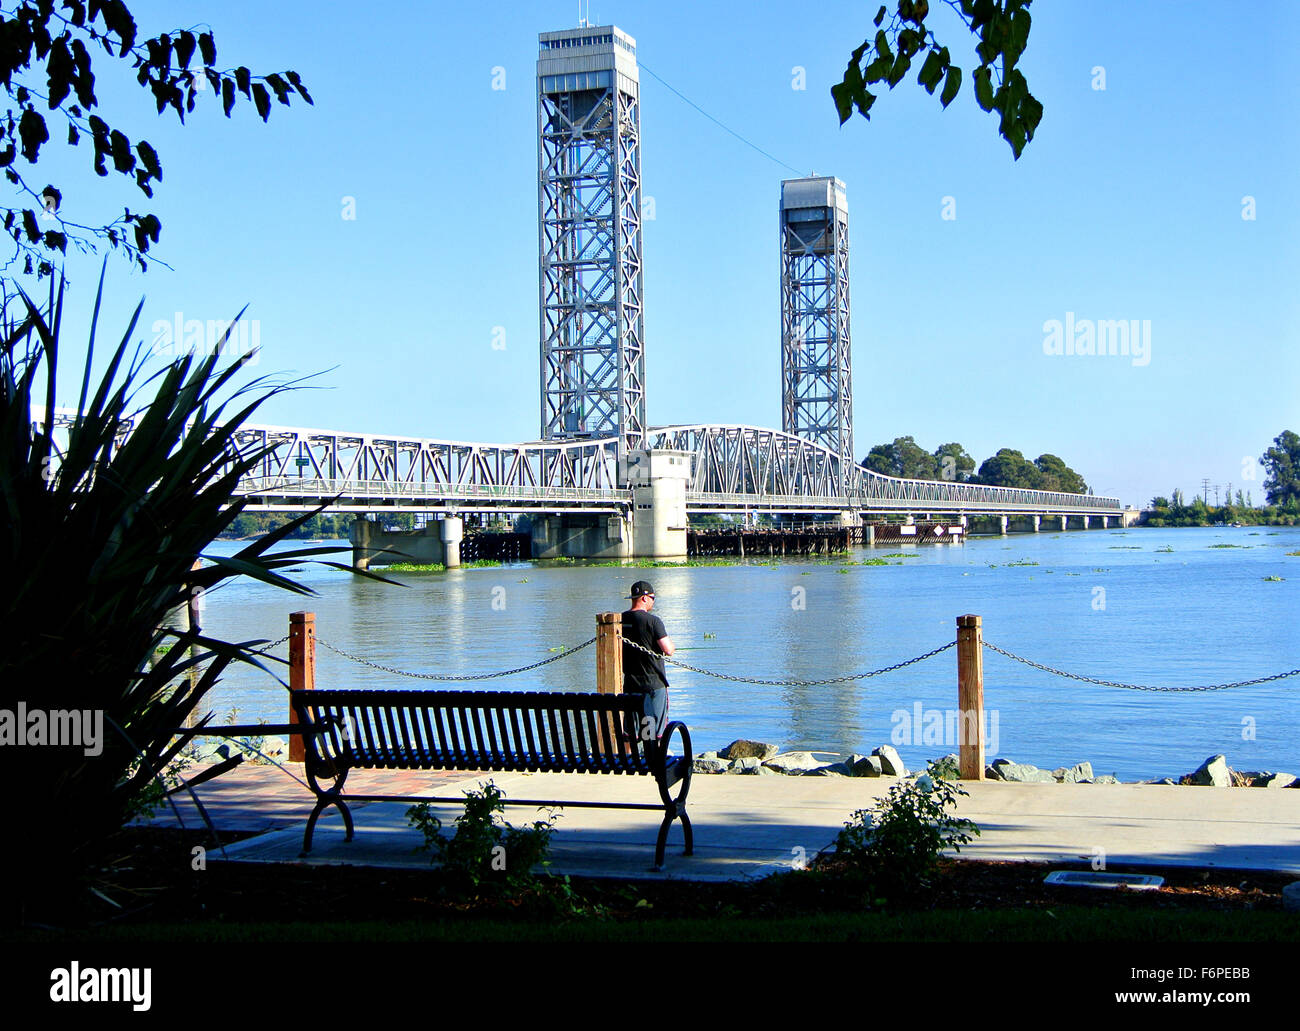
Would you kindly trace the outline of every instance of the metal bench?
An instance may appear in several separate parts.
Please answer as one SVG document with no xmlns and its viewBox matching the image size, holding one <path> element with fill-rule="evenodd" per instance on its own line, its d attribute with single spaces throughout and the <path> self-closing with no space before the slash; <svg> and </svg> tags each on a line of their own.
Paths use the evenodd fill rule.
<svg viewBox="0 0 1300 1031">
<path fill-rule="evenodd" d="M 689 731 L 682 722 L 670 722 L 659 739 L 644 740 L 640 732 L 642 709 L 640 696 L 552 692 L 374 690 L 311 690 L 291 691 L 291 702 L 304 735 L 306 780 L 318 798 L 306 826 L 302 855 L 309 853 L 316 823 L 324 809 L 336 805 L 344 820 L 347 842 L 353 839 L 353 823 L 347 801 L 464 802 L 464 796 L 447 797 L 344 794 L 344 782 L 351 769 L 506 771 L 645 775 L 655 778 L 661 803 L 642 803 L 507 799 L 505 804 L 656 810 L 663 813 L 655 850 L 655 870 L 662 869 L 668 833 L 674 820 L 681 820 L 686 856 L 693 855 L 693 834 L 685 803 L 691 780 L 692 753 Z M 670 758 L 667 744 L 674 733 L 680 736 L 684 755 Z M 680 783 L 675 799 L 669 790 Z"/>
</svg>

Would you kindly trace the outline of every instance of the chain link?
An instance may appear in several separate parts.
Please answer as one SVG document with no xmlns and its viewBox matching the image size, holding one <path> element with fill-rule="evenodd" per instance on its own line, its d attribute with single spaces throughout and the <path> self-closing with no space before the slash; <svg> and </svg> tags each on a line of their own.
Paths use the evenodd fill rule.
<svg viewBox="0 0 1300 1031">
<path fill-rule="evenodd" d="M 380 664 L 348 652 L 329 643 L 321 638 L 317 638 L 317 643 L 343 657 L 362 665 L 395 675 L 433 681 L 479 681 L 503 677 L 529 671 L 563 659 L 595 643 L 594 637 L 582 643 L 555 655 L 523 667 L 496 672 L 464 675 L 421 673 L 402 670 Z"/>
<path fill-rule="evenodd" d="M 1279 680 L 1300 675 L 1300 669 L 1249 680 L 1227 683 L 1182 687 L 1131 684 L 1090 677 L 1059 670 L 1025 658 L 996 646 L 987 641 L 983 641 L 984 647 L 999 654 L 1039 670 L 1074 680 L 1097 685 L 1132 690 L 1173 693 L 1214 691 L 1254 685 Z"/>
<path fill-rule="evenodd" d="M 638 643 L 624 638 L 622 643 L 653 657 L 692 672 L 724 680 L 741 683 L 770 686 L 819 686 L 842 683 L 879 676 L 928 659 L 956 646 L 955 640 L 933 650 L 913 658 L 879 669 L 822 680 L 809 681 L 789 679 L 785 680 L 770 680 L 730 675 L 703 669 L 669 658 Z"/>
</svg>

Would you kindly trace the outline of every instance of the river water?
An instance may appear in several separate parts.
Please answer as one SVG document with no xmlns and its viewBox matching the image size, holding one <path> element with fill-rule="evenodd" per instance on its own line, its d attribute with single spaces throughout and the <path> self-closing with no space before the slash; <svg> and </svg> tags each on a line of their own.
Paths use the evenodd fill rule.
<svg viewBox="0 0 1300 1031">
<path fill-rule="evenodd" d="M 391 586 L 323 567 L 303 566 L 293 576 L 319 593 L 309 599 L 248 581 L 234 581 L 205 599 L 205 630 L 229 640 L 284 637 L 290 610 L 315 611 L 318 639 L 379 663 L 404 670 L 446 673 L 490 672 L 531 663 L 594 636 L 596 612 L 624 609 L 632 581 L 649 578 L 680 660 L 711 671 L 770 680 L 816 680 L 879 668 L 919 655 L 954 639 L 957 615 L 980 614 L 986 642 L 1049 666 L 1102 679 L 1173 687 L 1243 680 L 1300 668 L 1300 555 L 1300 528 L 1114 529 L 974 538 L 962 545 L 859 548 L 843 559 L 750 559 L 740 565 L 652 568 L 536 563 L 393 577 L 404 586 Z M 984 662 L 988 755 L 1051 768 L 1084 760 L 1124 780 L 1178 776 L 1221 751 L 1235 769 L 1300 772 L 1300 677 L 1218 692 L 1170 693 L 1124 690 L 1063 679 L 986 651 Z M 893 742 L 910 767 L 955 750 L 955 725 L 943 713 L 957 708 L 956 653 L 952 650 L 877 678 L 817 687 L 755 685 L 726 681 L 670 667 L 670 716 L 689 725 L 697 754 L 744 736 L 795 749 L 850 753 Z M 229 673 L 207 700 L 220 719 L 237 707 L 240 722 L 286 719 L 285 690 L 259 670 L 241 668 Z M 594 691 L 594 646 L 530 673 L 485 682 L 485 688 Z M 419 687 L 426 684 L 361 666 L 318 646 L 318 687 Z M 230 555 L 241 545 L 219 541 L 212 551 Z"/>
</svg>

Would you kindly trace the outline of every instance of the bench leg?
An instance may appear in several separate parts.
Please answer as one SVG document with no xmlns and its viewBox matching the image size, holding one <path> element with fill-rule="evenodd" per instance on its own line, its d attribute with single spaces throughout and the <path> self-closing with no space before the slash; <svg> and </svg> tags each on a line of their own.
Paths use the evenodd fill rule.
<svg viewBox="0 0 1300 1031">
<path fill-rule="evenodd" d="M 657 839 L 655 857 L 655 864 L 653 869 L 657 872 L 661 872 L 663 868 L 668 833 L 676 814 L 669 810 L 665 815 L 660 827 Z"/>
<path fill-rule="evenodd" d="M 685 847 L 683 854 L 685 856 L 693 856 L 693 831 L 689 817 L 683 807 L 680 813 L 680 819 L 683 827 Z"/>
<path fill-rule="evenodd" d="M 352 842 L 354 833 L 354 824 L 348 807 L 342 799 L 336 796 L 321 795 L 309 817 L 305 831 L 303 847 L 299 857 L 305 856 L 310 852 L 316 823 L 323 811 L 331 805 L 336 806 L 339 810 L 344 822 L 346 832 L 345 837 L 345 842 Z"/>
</svg>

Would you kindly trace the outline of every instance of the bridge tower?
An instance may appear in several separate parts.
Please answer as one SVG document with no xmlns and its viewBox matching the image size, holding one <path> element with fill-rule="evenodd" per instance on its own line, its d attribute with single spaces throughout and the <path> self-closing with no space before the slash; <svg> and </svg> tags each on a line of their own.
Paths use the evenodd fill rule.
<svg viewBox="0 0 1300 1031">
<path fill-rule="evenodd" d="M 646 428 L 643 322 L 642 233 L 639 120 L 639 80 L 634 40 L 614 26 L 584 27 L 540 34 L 538 62 L 541 428 L 543 440 L 569 440 L 618 436 L 620 456 L 643 447 Z"/>
<path fill-rule="evenodd" d="M 812 177 L 782 181 L 780 204 L 783 430 L 824 445 L 840 456 L 840 490 L 844 491 L 854 464 L 850 324 L 848 215 L 845 183 L 834 177 Z"/>
</svg>

